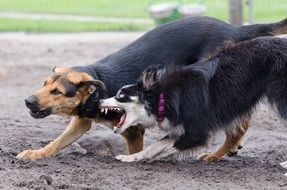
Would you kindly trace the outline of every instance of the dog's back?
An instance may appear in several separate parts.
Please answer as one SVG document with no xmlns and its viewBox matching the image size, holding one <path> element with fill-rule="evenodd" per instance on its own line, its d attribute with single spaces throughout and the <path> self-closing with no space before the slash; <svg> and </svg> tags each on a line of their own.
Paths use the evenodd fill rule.
<svg viewBox="0 0 287 190">
<path fill-rule="evenodd" d="M 131 62 L 131 60 L 136 60 L 144 65 L 149 64 L 154 64 L 149 62 L 155 62 L 155 64 L 179 62 L 186 65 L 197 61 L 218 47 L 224 45 L 224 42 L 229 41 L 236 42 L 251 39 L 262 36 L 272 36 L 280 34 L 287 34 L 287 18 L 277 23 L 267 24 L 257 24 L 238 27 L 234 27 L 223 21 L 209 17 L 194 17 L 179 20 L 171 23 L 160 26 L 150 31 L 137 40 L 133 42 L 126 47 L 100 61 L 101 62 L 113 62 L 120 63 Z"/>
<path fill-rule="evenodd" d="M 180 65 L 188 65 L 194 63 L 199 60 L 207 58 L 214 54 L 217 47 L 223 46 L 225 42 L 230 41 L 236 42 L 249 39 L 255 38 L 259 36 L 268 36 L 281 33 L 286 33 L 287 20 L 272 24 L 261 24 L 238 27 L 234 27 L 229 24 L 211 17 L 196 17 L 183 19 L 167 24 L 158 27 L 150 31 L 124 48 L 110 55 L 99 61 L 100 64 L 93 65 L 94 69 L 104 76 L 102 80 L 107 80 L 111 83 L 116 85 L 107 90 L 112 93 L 109 95 L 114 95 L 121 86 L 132 83 L 135 83 L 143 70 L 152 65 L 165 65 L 169 64 Z M 129 74 L 119 77 L 115 81 L 114 77 L 119 75 L 124 72 Z M 102 74 L 102 70 L 107 71 L 109 75 Z"/>
</svg>

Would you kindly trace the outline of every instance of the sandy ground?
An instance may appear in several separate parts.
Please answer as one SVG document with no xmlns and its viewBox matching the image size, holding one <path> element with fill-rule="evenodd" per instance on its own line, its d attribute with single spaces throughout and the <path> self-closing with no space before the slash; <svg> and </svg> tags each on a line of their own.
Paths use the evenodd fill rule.
<svg viewBox="0 0 287 190">
<path fill-rule="evenodd" d="M 1 108 L 0 115 L 0 189 L 221 189 L 287 189 L 287 178 L 283 175 L 286 171 L 279 166 L 280 162 L 287 160 L 287 128 L 267 106 L 261 105 L 253 119 L 252 126 L 248 132 L 244 148 L 234 157 L 227 157 L 216 163 L 206 163 L 194 159 L 200 152 L 194 153 L 194 157 L 187 161 L 177 162 L 158 161 L 153 163 L 121 163 L 115 160 L 113 156 L 126 151 L 123 140 L 106 127 L 94 125 L 92 129 L 76 143 L 60 153 L 55 157 L 32 162 L 16 160 L 15 156 L 23 150 L 33 148 L 40 148 L 59 135 L 68 124 L 69 119 L 57 116 L 50 116 L 44 119 L 36 120 L 31 118 L 24 104 L 24 98 L 31 94 L 42 86 L 44 77 L 51 73 L 51 68 L 55 65 L 86 65 L 94 62 L 104 56 L 122 47 L 140 35 L 139 33 L 104 33 L 73 35 L 37 35 L 33 34 L 27 35 L 17 34 L 0 34 L 0 104 Z M 163 135 L 158 130 L 147 131 L 146 144 L 151 143 Z M 206 149 L 210 151 L 223 142 L 222 134 L 217 134 L 214 139 L 212 145 Z"/>
</svg>

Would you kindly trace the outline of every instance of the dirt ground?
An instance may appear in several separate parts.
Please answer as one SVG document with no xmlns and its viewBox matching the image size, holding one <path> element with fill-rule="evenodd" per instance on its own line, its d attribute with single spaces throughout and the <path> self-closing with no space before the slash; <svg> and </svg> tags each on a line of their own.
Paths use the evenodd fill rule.
<svg viewBox="0 0 287 190">
<path fill-rule="evenodd" d="M 287 178 L 283 175 L 286 171 L 278 165 L 281 161 L 287 161 L 287 127 L 266 105 L 260 105 L 256 114 L 253 119 L 252 126 L 248 132 L 243 149 L 235 157 L 225 157 L 217 163 L 206 163 L 195 159 L 198 154 L 204 151 L 210 151 L 223 142 L 223 135 L 219 134 L 215 136 L 211 146 L 198 152 L 194 153 L 194 157 L 182 162 L 160 161 L 152 163 L 122 163 L 115 160 L 113 156 L 126 151 L 124 142 L 120 137 L 104 126 L 94 125 L 92 129 L 74 144 L 54 157 L 37 161 L 22 161 L 15 158 L 18 153 L 26 149 L 40 148 L 59 135 L 68 124 L 69 118 L 57 116 L 50 116 L 44 119 L 34 120 L 29 114 L 24 104 L 24 98 L 31 94 L 42 86 L 43 79 L 51 73 L 51 68 L 55 65 L 65 65 L 70 66 L 90 64 L 110 53 L 115 51 L 141 35 L 140 33 L 102 33 L 73 35 L 61 34 L 47 34 L 43 35 L 31 34 L 0 34 L 0 104 L 1 108 L 0 115 L 0 189 L 111 189 L 237 189 L 273 189 L 287 189 Z M 146 138 L 146 144 L 150 144 L 163 135 L 157 130 L 147 131 Z"/>
</svg>

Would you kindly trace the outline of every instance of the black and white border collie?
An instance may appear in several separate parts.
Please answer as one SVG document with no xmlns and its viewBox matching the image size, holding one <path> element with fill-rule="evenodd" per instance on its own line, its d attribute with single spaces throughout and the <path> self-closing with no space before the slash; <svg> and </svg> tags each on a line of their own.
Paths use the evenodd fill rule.
<svg viewBox="0 0 287 190">
<path fill-rule="evenodd" d="M 189 66 L 168 68 L 159 69 L 155 67 L 148 68 L 142 75 L 137 84 L 125 86 L 119 90 L 116 96 L 102 101 L 100 105 L 101 108 L 120 109 L 124 111 L 118 126 L 113 127 L 116 133 L 121 133 L 131 126 L 139 124 L 147 128 L 156 126 L 167 132 L 167 136 L 158 142 L 149 146 L 142 151 L 138 153 L 130 155 L 120 155 L 115 158 L 125 162 L 141 161 L 139 160 L 151 161 L 172 156 L 185 151 L 194 149 L 206 145 L 211 134 L 219 130 L 224 130 L 233 135 L 240 133 L 241 129 L 237 129 L 234 124 L 240 122 L 242 118 L 253 113 L 257 103 L 266 99 L 269 103 L 277 109 L 279 114 L 283 119 L 287 119 L 287 39 L 271 37 L 264 37 L 236 44 L 229 45 L 223 49 L 211 59 L 199 62 Z M 203 158 L 210 155 L 205 154 L 199 157 Z M 287 167 L 286 162 L 281 165 Z"/>
</svg>

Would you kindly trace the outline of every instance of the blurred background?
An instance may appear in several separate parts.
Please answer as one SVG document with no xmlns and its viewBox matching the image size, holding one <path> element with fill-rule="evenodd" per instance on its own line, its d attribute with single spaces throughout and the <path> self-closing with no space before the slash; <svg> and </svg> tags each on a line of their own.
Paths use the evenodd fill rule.
<svg viewBox="0 0 287 190">
<path fill-rule="evenodd" d="M 182 17 L 203 15 L 210 16 L 223 20 L 228 21 L 235 25 L 263 22 L 269 22 L 281 20 L 287 16 L 287 0 L 193 0 L 0 0 L 0 31 L 15 31 L 38 32 L 79 32 L 102 31 L 145 31 L 157 25 L 171 21 Z"/>
</svg>

